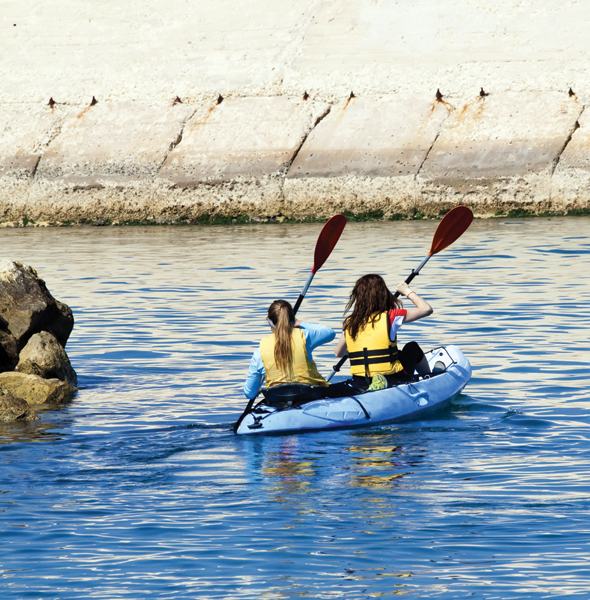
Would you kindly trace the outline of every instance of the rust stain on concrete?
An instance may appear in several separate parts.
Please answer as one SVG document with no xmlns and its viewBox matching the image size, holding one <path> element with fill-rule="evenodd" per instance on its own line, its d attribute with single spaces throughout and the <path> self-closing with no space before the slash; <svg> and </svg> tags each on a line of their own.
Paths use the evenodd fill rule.
<svg viewBox="0 0 590 600">
<path fill-rule="evenodd" d="M 216 100 L 216 103 L 209 107 L 205 116 L 202 118 L 194 122 L 191 127 L 189 133 L 192 133 L 198 126 L 206 124 L 210 117 L 213 112 L 221 103 Z"/>
</svg>

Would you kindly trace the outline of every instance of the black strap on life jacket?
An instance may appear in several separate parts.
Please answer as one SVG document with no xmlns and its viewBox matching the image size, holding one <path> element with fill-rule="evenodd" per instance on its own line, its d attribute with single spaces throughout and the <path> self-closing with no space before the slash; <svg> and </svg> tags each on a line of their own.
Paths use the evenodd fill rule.
<svg viewBox="0 0 590 600">
<path fill-rule="evenodd" d="M 350 366 L 356 366 L 365 365 L 365 377 L 370 380 L 370 373 L 369 364 L 379 364 L 388 363 L 393 366 L 398 359 L 397 342 L 395 346 L 389 346 L 383 349 L 371 350 L 365 348 L 361 351 L 353 352 L 349 352 Z M 387 323 L 387 329 L 388 335 L 391 328 L 394 310 L 390 309 L 386 313 Z"/>
<path fill-rule="evenodd" d="M 361 351 L 351 352 L 349 354 L 350 366 L 358 366 L 365 365 L 365 377 L 370 377 L 369 373 L 370 373 L 369 365 L 388 363 L 392 365 L 397 361 L 398 357 L 397 347 L 393 346 L 390 346 L 386 348 L 373 350 L 365 348 Z"/>
</svg>

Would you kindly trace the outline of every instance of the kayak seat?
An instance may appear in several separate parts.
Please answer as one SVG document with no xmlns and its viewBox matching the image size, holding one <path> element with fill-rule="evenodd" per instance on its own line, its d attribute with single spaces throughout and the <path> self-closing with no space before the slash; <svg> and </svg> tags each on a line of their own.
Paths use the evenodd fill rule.
<svg viewBox="0 0 590 600">
<path fill-rule="evenodd" d="M 317 399 L 318 395 L 317 391 L 312 385 L 293 383 L 287 383 L 263 389 L 264 403 L 268 406 L 274 407 L 280 410 L 294 406 L 298 406 Z"/>
</svg>

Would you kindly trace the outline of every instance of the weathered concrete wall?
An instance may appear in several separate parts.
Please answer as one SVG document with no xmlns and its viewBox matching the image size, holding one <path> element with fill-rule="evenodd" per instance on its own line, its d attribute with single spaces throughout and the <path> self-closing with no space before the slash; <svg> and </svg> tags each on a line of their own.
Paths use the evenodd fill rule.
<svg viewBox="0 0 590 600">
<path fill-rule="evenodd" d="M 46 222 L 88 221 L 93 223 L 120 219 L 123 214 L 126 220 L 145 219 L 149 201 L 153 196 L 154 180 L 170 149 L 179 142 L 184 125 L 196 108 L 180 104 L 170 105 L 123 102 L 119 103 L 101 103 L 81 109 L 71 110 L 64 119 L 59 134 L 42 154 L 28 192 L 12 199 L 10 212 L 4 211 L 4 220 L 14 220 L 25 215 L 30 220 Z"/>
<path fill-rule="evenodd" d="M 47 102 L 51 95 L 58 102 L 87 104 L 93 95 L 100 101 L 115 100 L 170 101 L 177 95 L 185 101 L 234 93 L 245 96 L 274 95 L 300 96 L 306 89 L 313 97 L 341 103 L 352 89 L 359 96 L 400 93 L 430 95 L 440 88 L 444 95 L 465 98 L 484 88 L 491 92 L 567 90 L 570 85 L 582 97 L 590 95 L 590 5 L 578 0 L 406 0 L 387 2 L 380 0 L 243 0 L 238 4 L 232 0 L 166 0 L 62 0 L 50 3 L 44 0 L 3 0 L 0 22 L 0 103 Z"/>
<path fill-rule="evenodd" d="M 552 178 L 551 196 L 560 200 L 566 210 L 574 210 L 590 206 L 590 116 L 589 112 L 584 112 L 578 120 L 578 127 L 560 157 L 559 162 Z"/>
<path fill-rule="evenodd" d="M 420 173 L 418 179 L 421 191 L 420 205 L 423 212 L 434 215 L 455 205 L 457 199 L 464 199 L 481 215 L 492 215 L 522 208 L 534 213 L 562 210 L 561 197 L 551 198 L 551 178 L 565 146 L 574 132 L 583 107 L 577 97 L 555 92 L 530 92 L 508 93 L 479 97 L 453 110 Z"/>
<path fill-rule="evenodd" d="M 0 149 L 0 221 L 7 223 L 122 222 L 135 221 L 171 222 L 221 218 L 322 218 L 340 211 L 386 218 L 405 218 L 418 214 L 437 215 L 458 204 L 468 204 L 479 217 L 502 214 L 521 209 L 536 214 L 590 209 L 587 120 L 579 97 L 557 92 L 525 92 L 479 96 L 460 106 L 415 95 L 352 99 L 333 107 L 326 103 L 282 96 L 231 99 L 191 105 L 182 103 L 109 102 L 83 107 L 12 105 L 5 114 Z"/>
<path fill-rule="evenodd" d="M 284 176 L 295 155 L 314 126 L 330 109 L 329 104 L 279 96 L 256 98 L 233 98 L 214 105 L 203 114 L 197 114 L 187 123 L 182 142 L 169 154 L 158 175 L 158 179 L 168 186 L 161 186 L 160 203 L 168 202 L 178 207 L 177 219 L 195 219 L 203 215 L 236 217 L 241 215 L 274 216 L 285 214 L 283 195 Z"/>
<path fill-rule="evenodd" d="M 0 221 L 21 219 L 23 215 L 21 208 L 24 201 L 28 199 L 31 184 L 40 159 L 49 144 L 59 133 L 67 109 L 61 108 L 53 109 L 46 106 L 31 104 L 19 104 L 15 105 L 1 105 L 0 114 Z"/>
<path fill-rule="evenodd" d="M 246 0 L 238 6 L 233 2 L 130 0 L 65 0 L 59 3 L 3 1 L 0 28 L 0 222 L 98 222 L 199 220 L 207 217 L 314 218 L 342 211 L 394 218 L 422 214 L 438 214 L 459 203 L 469 204 L 481 217 L 521 209 L 536 213 L 590 210 L 587 118 L 584 109 L 590 97 L 590 4 L 569 0 L 448 0 L 403 0 L 396 3 L 354 0 Z M 434 96 L 438 87 L 445 96 L 440 102 Z M 481 85 L 490 95 L 478 96 Z"/>
<path fill-rule="evenodd" d="M 449 113 L 444 103 L 421 97 L 399 95 L 372 99 L 352 98 L 334 109 L 310 134 L 288 172 L 285 187 L 285 203 L 291 216 L 298 218 L 309 216 L 323 217 L 342 211 L 367 213 L 381 211 L 386 218 L 395 215 L 409 216 L 414 213 L 419 192 L 416 182 L 417 176 Z"/>
</svg>

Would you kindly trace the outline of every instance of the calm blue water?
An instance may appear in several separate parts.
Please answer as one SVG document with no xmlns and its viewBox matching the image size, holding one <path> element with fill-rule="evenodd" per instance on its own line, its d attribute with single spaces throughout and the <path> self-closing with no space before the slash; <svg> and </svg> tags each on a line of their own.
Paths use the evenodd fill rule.
<svg viewBox="0 0 590 600">
<path fill-rule="evenodd" d="M 424 421 L 350 431 L 253 438 L 234 437 L 230 429 L 246 403 L 240 392 L 254 344 L 266 333 L 264 315 L 269 302 L 279 297 L 295 300 L 308 274 L 320 225 L 205 228 L 0 229 L 1 255 L 34 265 L 55 296 L 73 307 L 77 323 L 67 348 L 82 387 L 72 403 L 54 411 L 43 411 L 39 423 L 0 426 L 0 569 L 2 598 L 207 599 L 236 598 L 389 598 L 401 593 L 414 598 L 540 598 L 569 596 L 590 597 L 590 238 L 590 218 L 477 221 L 458 242 L 429 261 L 414 287 L 432 302 L 436 312 L 429 319 L 404 327 L 400 342 L 416 339 L 425 349 L 444 343 L 456 343 L 470 359 L 475 373 L 465 393 L 448 409 Z M 314 281 L 299 315 L 338 328 L 347 295 L 356 278 L 367 271 L 381 272 L 393 286 L 428 252 L 436 222 L 349 224 L 336 250 Z M 315 358 L 326 374 L 334 361 L 327 346 Z"/>
</svg>

